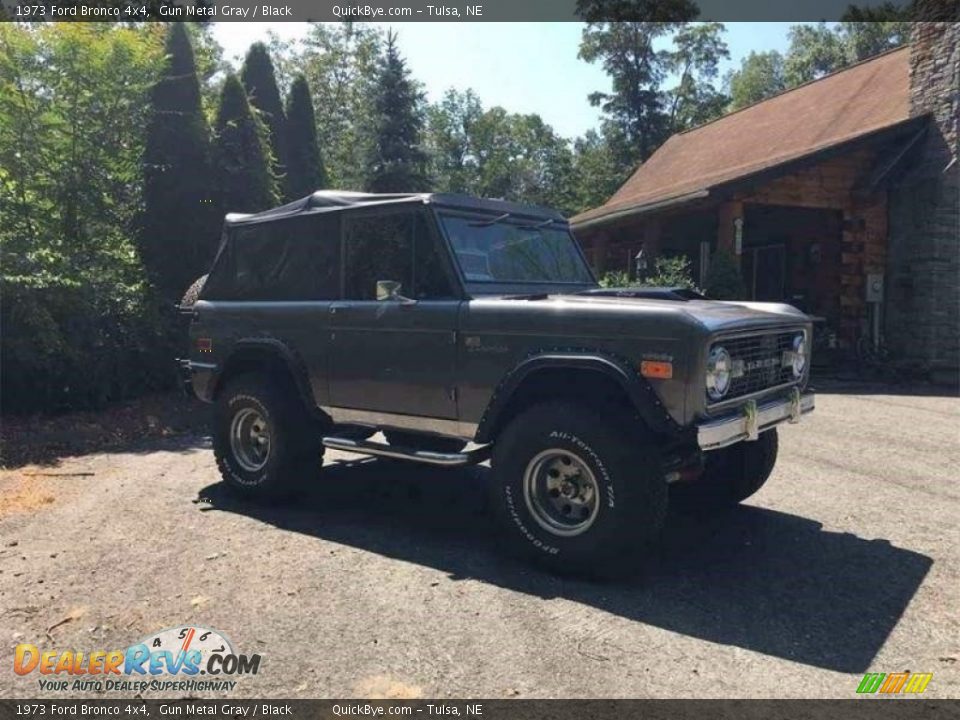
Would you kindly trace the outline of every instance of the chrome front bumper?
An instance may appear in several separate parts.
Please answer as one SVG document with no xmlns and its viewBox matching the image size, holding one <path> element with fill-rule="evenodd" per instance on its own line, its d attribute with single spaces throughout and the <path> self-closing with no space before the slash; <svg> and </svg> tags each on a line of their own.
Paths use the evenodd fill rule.
<svg viewBox="0 0 960 720">
<path fill-rule="evenodd" d="M 704 451 L 720 449 L 741 441 L 755 441 L 761 433 L 787 421 L 794 423 L 799 422 L 802 415 L 812 411 L 815 406 L 814 393 L 802 393 L 795 387 L 788 397 L 759 403 L 751 400 L 733 414 L 699 424 L 697 429 L 699 447 Z"/>
</svg>

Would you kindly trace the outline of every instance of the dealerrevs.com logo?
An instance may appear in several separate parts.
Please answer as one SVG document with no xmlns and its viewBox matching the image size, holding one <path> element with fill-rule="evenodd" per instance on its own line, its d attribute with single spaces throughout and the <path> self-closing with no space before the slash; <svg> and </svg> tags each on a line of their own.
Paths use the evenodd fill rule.
<svg viewBox="0 0 960 720">
<path fill-rule="evenodd" d="M 161 691 L 169 692 L 230 691 L 238 684 L 234 677 L 258 674 L 261 660 L 260 654 L 246 655 L 236 653 L 230 641 L 218 631 L 198 626 L 180 626 L 154 633 L 122 650 L 94 650 L 85 652 L 73 650 L 42 650 L 35 645 L 27 643 L 17 645 L 14 652 L 13 671 L 20 676 L 36 676 L 40 690 L 45 692 L 106 691 L 134 692 Z"/>
<path fill-rule="evenodd" d="M 869 673 L 865 674 L 856 691 L 859 694 L 879 694 L 888 696 L 902 694 L 912 695 L 923 693 L 933 676 L 933 673 L 921 673 L 899 672 L 897 673 Z"/>
</svg>

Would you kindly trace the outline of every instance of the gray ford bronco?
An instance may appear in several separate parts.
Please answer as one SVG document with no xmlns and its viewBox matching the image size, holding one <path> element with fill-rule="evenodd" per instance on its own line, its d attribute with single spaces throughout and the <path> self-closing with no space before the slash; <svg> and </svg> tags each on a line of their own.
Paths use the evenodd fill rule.
<svg viewBox="0 0 960 720">
<path fill-rule="evenodd" d="M 196 301 L 183 309 L 191 317 L 189 358 L 179 361 L 196 396 L 215 405 L 213 435 L 215 456 L 224 480 L 240 493 L 261 498 L 283 496 L 321 471 L 324 448 L 446 467 L 464 466 L 490 460 L 493 505 L 509 545 L 557 570 L 591 572 L 630 564 L 662 528 L 669 498 L 680 494 L 708 508 L 733 505 L 755 493 L 769 477 L 777 457 L 777 425 L 798 421 L 815 406 L 807 385 L 811 328 L 809 317 L 783 304 L 708 301 L 694 292 L 659 288 L 603 289 L 598 286 L 564 218 L 554 210 L 446 194 L 379 195 L 323 191 L 281 207 L 252 215 L 227 215 L 220 250 Z"/>
</svg>

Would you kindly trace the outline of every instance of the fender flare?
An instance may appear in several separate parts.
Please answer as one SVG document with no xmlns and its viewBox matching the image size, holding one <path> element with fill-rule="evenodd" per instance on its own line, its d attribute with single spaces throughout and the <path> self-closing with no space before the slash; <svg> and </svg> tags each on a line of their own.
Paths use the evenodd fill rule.
<svg viewBox="0 0 960 720">
<path fill-rule="evenodd" d="M 666 410 L 659 397 L 645 378 L 625 360 L 614 355 L 592 351 L 559 350 L 537 352 L 524 359 L 505 376 L 494 392 L 480 421 L 475 440 L 479 443 L 490 442 L 502 415 L 508 406 L 514 394 L 528 377 L 543 369 L 556 369 L 598 372 L 614 380 L 623 390 L 640 417 L 653 432 L 664 434 L 676 433 L 681 429 Z"/>
<path fill-rule="evenodd" d="M 217 371 L 213 380 L 211 397 L 215 398 L 221 387 L 222 378 L 229 372 L 232 361 L 243 354 L 262 354 L 280 362 L 288 372 L 294 384 L 297 394 L 307 410 L 313 415 L 318 417 L 322 414 L 314 399 L 306 365 L 297 353 L 281 340 L 274 338 L 241 338 L 234 343 L 221 368 Z"/>
</svg>

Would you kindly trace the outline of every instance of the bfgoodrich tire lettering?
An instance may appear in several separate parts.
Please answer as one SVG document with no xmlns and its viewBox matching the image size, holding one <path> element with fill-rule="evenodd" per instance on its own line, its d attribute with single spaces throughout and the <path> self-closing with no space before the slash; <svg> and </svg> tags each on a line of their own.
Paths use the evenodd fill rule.
<svg viewBox="0 0 960 720">
<path fill-rule="evenodd" d="M 250 374 L 231 379 L 218 396 L 214 414 L 213 446 L 218 467 L 225 482 L 233 489 L 244 495 L 257 498 L 281 498 L 289 495 L 306 480 L 319 474 L 322 460 L 321 434 L 315 423 L 288 388 L 268 377 Z"/>
<path fill-rule="evenodd" d="M 516 417 L 495 442 L 493 456 L 493 505 L 510 548 L 558 572 L 608 576 L 640 568 L 644 548 L 660 534 L 666 509 L 667 495 L 660 459 L 644 428 L 637 420 L 570 403 L 555 402 L 536 406 Z M 538 463 L 545 468 L 543 476 L 531 479 L 531 471 Z"/>
</svg>

